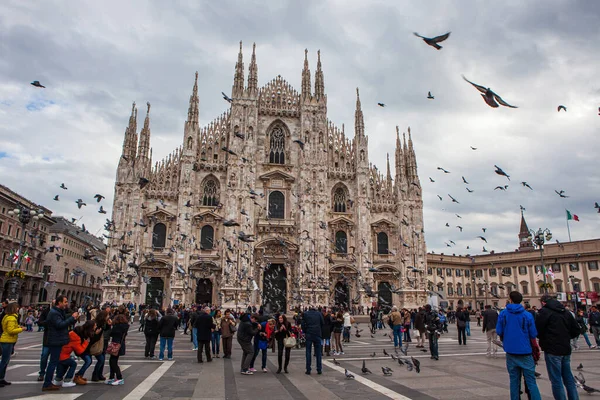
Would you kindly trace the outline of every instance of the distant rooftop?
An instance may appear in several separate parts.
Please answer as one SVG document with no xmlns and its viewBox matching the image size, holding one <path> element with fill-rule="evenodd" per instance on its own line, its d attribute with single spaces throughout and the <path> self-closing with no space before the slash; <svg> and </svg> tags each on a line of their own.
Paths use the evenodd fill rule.
<svg viewBox="0 0 600 400">
<path fill-rule="evenodd" d="M 82 241 L 102 252 L 106 251 L 106 246 L 101 239 L 93 235 L 86 231 L 83 231 L 83 228 L 77 225 L 64 217 L 60 216 L 56 216 L 52 218 L 57 222 L 48 230 L 52 233 L 66 233 L 81 240 Z"/>
</svg>

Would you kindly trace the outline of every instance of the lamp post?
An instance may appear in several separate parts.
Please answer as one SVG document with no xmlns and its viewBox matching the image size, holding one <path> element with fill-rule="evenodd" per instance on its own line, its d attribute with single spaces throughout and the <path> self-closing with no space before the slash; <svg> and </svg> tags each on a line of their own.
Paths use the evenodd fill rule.
<svg viewBox="0 0 600 400">
<path fill-rule="evenodd" d="M 532 242 L 540 249 L 541 265 L 541 271 L 543 275 L 543 279 L 544 285 L 543 284 L 544 294 L 548 293 L 547 281 L 546 276 L 546 272 L 544 267 L 543 248 L 545 241 L 550 241 L 552 238 L 552 233 L 548 228 L 544 229 L 539 228 L 537 232 L 533 230 L 530 230 L 530 234 L 527 238 L 528 242 Z"/>
<path fill-rule="evenodd" d="M 476 312 L 478 308 L 477 299 L 477 291 L 476 278 L 474 275 L 472 278 L 473 286 L 473 290 L 475 301 L 475 310 Z"/>
<path fill-rule="evenodd" d="M 21 204 L 17 204 L 16 208 L 8 211 L 8 215 L 12 217 L 18 218 L 22 229 L 22 237 L 19 243 L 19 248 L 17 254 L 17 261 L 14 270 L 10 272 L 11 276 L 8 282 L 8 290 L 7 299 L 11 302 L 17 302 L 19 298 L 20 280 L 20 275 L 18 276 L 16 271 L 20 271 L 23 259 L 23 250 L 26 243 L 26 227 L 32 219 L 36 221 L 44 217 L 43 211 L 39 209 L 37 210 L 31 209 Z"/>
</svg>

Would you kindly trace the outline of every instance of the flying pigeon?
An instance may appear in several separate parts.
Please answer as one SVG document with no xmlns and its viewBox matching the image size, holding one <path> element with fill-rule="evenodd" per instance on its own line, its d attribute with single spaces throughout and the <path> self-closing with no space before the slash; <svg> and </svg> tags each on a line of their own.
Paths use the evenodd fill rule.
<svg viewBox="0 0 600 400">
<path fill-rule="evenodd" d="M 472 146 L 469 147 L 473 150 L 477 150 L 478 149 Z"/>
<path fill-rule="evenodd" d="M 478 90 L 482 93 L 482 96 L 484 100 L 490 107 L 495 108 L 499 107 L 498 103 L 506 107 L 513 108 L 518 108 L 507 103 L 498 95 L 491 90 L 490 88 L 486 88 L 480 85 L 474 83 L 470 81 L 465 77 L 463 75 L 463 79 L 472 85 Z"/>
<path fill-rule="evenodd" d="M 68 189 L 63 182 L 62 184 L 61 182 L 60 188 L 65 189 L 63 190 L 67 190 Z"/>
<path fill-rule="evenodd" d="M 445 41 L 449 37 L 451 32 L 438 36 L 432 38 L 428 38 L 420 35 L 416 32 L 413 32 L 414 35 L 420 38 L 422 38 L 425 43 L 437 49 L 437 50 L 441 50 L 443 48 L 438 43 Z"/>
<path fill-rule="evenodd" d="M 566 112 L 567 112 L 567 108 L 563 105 L 559 105 L 557 108 L 557 111 L 560 112 L 561 110 L 561 109 L 565 111 Z"/>
<path fill-rule="evenodd" d="M 567 198 L 570 196 L 566 196 L 564 193 L 566 192 L 564 190 L 560 190 L 560 191 L 555 190 L 555 194 L 556 193 L 562 198 Z"/>
<path fill-rule="evenodd" d="M 435 98 L 431 93 L 429 90 L 428 94 L 427 99 L 433 99 Z"/>
<path fill-rule="evenodd" d="M 39 81 L 35 80 L 36 81 L 31 82 L 31 85 L 39 88 L 45 88 L 45 86 L 41 85 Z"/>
<path fill-rule="evenodd" d="M 296 143 L 300 146 L 301 150 L 304 150 L 304 147 L 305 143 L 299 139 L 293 140 L 294 143 Z"/>
<path fill-rule="evenodd" d="M 493 166 L 496 168 L 495 173 L 499 175 L 507 177 L 507 178 L 510 182 L 510 176 L 499 167 L 496 165 Z"/>
<path fill-rule="evenodd" d="M 99 211 L 98 209 L 98 213 L 105 214 L 108 212 L 102 208 L 104 207 L 101 205 Z"/>
<path fill-rule="evenodd" d="M 105 198 L 105 197 L 100 194 L 95 194 L 94 198 L 98 201 L 96 202 L 99 202 Z"/>
<path fill-rule="evenodd" d="M 223 92 L 221 92 L 222 95 L 224 100 L 229 101 L 227 102 L 232 103 L 233 100 Z"/>
<path fill-rule="evenodd" d="M 87 206 L 87 204 L 82 201 L 84 200 L 80 199 L 77 199 L 79 200 L 75 201 L 78 206 L 78 207 L 80 210 L 82 206 Z"/>
<path fill-rule="evenodd" d="M 525 187 L 530 188 L 528 189 L 533 190 L 531 186 L 526 182 L 521 182 L 521 184 Z"/>
<path fill-rule="evenodd" d="M 377 102 L 378 106 L 383 107 L 387 106 L 383 103 L 378 103 Z"/>
<path fill-rule="evenodd" d="M 451 172 L 449 171 L 448 171 L 441 167 L 437 167 L 438 170 L 442 170 L 443 172 L 447 174 Z"/>
<path fill-rule="evenodd" d="M 54 195 L 56 196 L 52 199 L 55 201 L 59 201 L 59 195 Z"/>
</svg>

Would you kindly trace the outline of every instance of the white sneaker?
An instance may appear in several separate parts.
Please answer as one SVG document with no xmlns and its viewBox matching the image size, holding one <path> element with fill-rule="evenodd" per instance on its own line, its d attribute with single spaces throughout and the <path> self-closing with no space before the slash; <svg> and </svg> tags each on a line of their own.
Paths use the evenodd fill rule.
<svg viewBox="0 0 600 400">
<path fill-rule="evenodd" d="M 191 350 L 196 351 L 199 349 L 195 347 Z"/>
<path fill-rule="evenodd" d="M 124 385 L 124 379 L 118 379 L 114 381 L 110 384 L 113 386 Z"/>
<path fill-rule="evenodd" d="M 63 382 L 62 380 L 58 381 L 57 380 L 53 380 L 52 383 L 53 385 L 58 386 L 63 386 Z"/>
<path fill-rule="evenodd" d="M 64 381 L 62 385 L 63 388 L 75 387 L 77 385 L 72 381 Z"/>
</svg>

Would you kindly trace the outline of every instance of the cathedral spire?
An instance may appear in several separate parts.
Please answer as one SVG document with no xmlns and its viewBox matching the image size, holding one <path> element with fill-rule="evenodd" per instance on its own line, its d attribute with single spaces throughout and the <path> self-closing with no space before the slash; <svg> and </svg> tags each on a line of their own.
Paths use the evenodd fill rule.
<svg viewBox="0 0 600 400">
<path fill-rule="evenodd" d="M 311 95 L 311 79 L 308 60 L 308 51 L 309 50 L 305 49 L 305 53 L 304 66 L 302 73 L 302 82 L 301 86 L 302 96 L 303 99 L 310 99 Z"/>
<path fill-rule="evenodd" d="M 318 50 L 317 53 L 318 58 L 317 65 L 317 69 L 315 75 L 315 96 L 317 100 L 318 101 L 324 98 L 325 97 L 324 90 L 324 80 L 323 73 L 321 67 L 320 50 Z"/>
<path fill-rule="evenodd" d="M 122 153 L 123 158 L 127 160 L 133 159 L 136 155 L 137 135 L 137 110 L 135 100 L 132 105 L 131 115 L 130 116 L 128 126 L 126 129 L 124 139 Z"/>
<path fill-rule="evenodd" d="M 190 96 L 187 122 L 195 124 L 198 124 L 199 105 L 198 90 L 198 73 L 196 70 L 195 76 L 195 80 L 192 95 Z"/>
<path fill-rule="evenodd" d="M 409 166 L 409 170 L 407 171 L 410 176 L 414 178 L 417 174 L 416 169 L 416 158 L 415 153 L 413 148 L 413 144 L 412 140 L 410 127 L 408 127 L 408 133 L 409 137 L 408 142 L 408 155 L 407 153 L 408 160 L 407 165 Z"/>
<path fill-rule="evenodd" d="M 144 121 L 144 125 L 142 130 L 140 133 L 140 138 L 138 148 L 137 156 L 138 160 L 142 160 L 143 161 L 148 159 L 149 148 L 150 140 L 149 115 L 150 108 L 150 104 L 151 103 L 147 102 L 147 113 Z"/>
<path fill-rule="evenodd" d="M 236 63 L 235 69 L 234 82 L 232 92 L 232 97 L 239 97 L 243 95 L 244 85 L 244 75 L 243 77 L 244 69 L 242 47 L 242 41 L 240 41 L 240 48 L 238 56 L 238 60 Z"/>
<path fill-rule="evenodd" d="M 389 184 L 392 180 L 390 167 L 389 154 L 388 152 L 387 154 L 387 174 L 386 178 Z"/>
<path fill-rule="evenodd" d="M 255 97 L 257 96 L 258 90 L 257 83 L 258 85 L 258 68 L 256 62 L 256 55 L 255 53 L 256 45 L 254 42 L 252 51 L 251 62 L 249 68 L 248 81 L 248 85 L 247 89 L 250 96 Z"/>
<path fill-rule="evenodd" d="M 359 89 L 358 88 L 356 89 L 357 95 L 355 115 L 355 137 L 359 137 L 361 138 L 365 136 L 364 125 L 364 120 L 359 93 Z"/>
<path fill-rule="evenodd" d="M 534 250 L 533 241 L 529 239 L 530 235 L 529 229 L 524 217 L 525 208 L 521 206 L 521 217 L 519 235 L 518 234 L 519 242 L 519 251 L 530 251 Z"/>
</svg>

